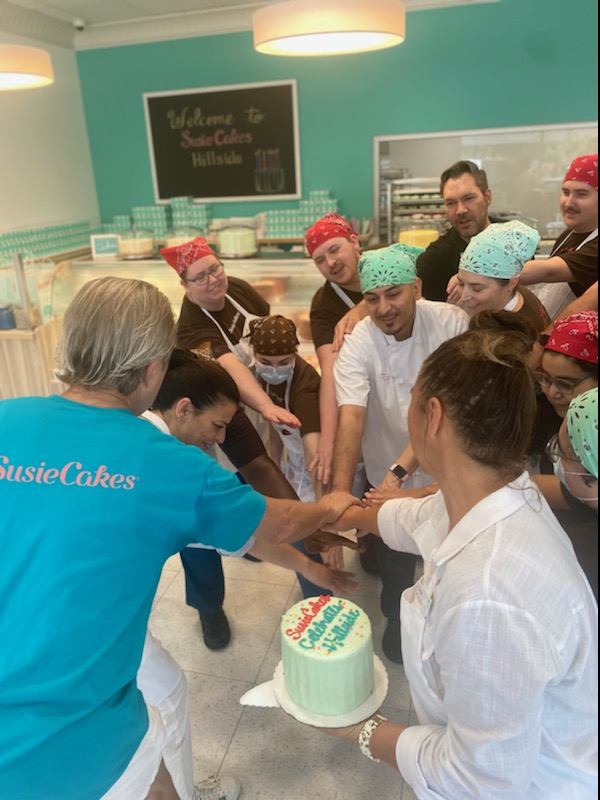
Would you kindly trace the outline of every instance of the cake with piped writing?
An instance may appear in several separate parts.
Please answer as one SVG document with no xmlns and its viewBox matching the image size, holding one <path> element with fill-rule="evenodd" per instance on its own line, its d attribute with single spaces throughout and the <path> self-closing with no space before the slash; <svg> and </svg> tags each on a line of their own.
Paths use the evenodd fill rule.
<svg viewBox="0 0 600 800">
<path fill-rule="evenodd" d="M 354 710 L 372 694 L 374 686 L 374 665 L 372 636 L 370 620 L 362 609 L 346 599 L 324 595 L 305 599 L 291 607 L 281 620 L 281 636 L 282 660 L 285 688 L 290 699 L 300 707 L 310 712 L 325 715 L 342 715 Z"/>
</svg>

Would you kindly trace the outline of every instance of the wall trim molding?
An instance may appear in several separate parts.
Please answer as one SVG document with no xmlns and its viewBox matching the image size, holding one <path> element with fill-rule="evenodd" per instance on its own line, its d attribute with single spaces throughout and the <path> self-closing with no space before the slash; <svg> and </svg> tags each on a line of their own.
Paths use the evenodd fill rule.
<svg viewBox="0 0 600 800">
<path fill-rule="evenodd" d="M 44 43 L 62 46 L 72 49 L 74 48 L 74 37 L 75 31 L 72 25 L 59 20 L 19 6 L 0 0 L 0 33 L 5 32 Z"/>
</svg>

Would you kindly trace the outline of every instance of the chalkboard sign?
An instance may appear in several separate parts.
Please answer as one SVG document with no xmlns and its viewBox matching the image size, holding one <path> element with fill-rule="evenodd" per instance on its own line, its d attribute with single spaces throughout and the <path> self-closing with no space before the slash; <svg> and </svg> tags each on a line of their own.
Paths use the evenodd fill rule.
<svg viewBox="0 0 600 800">
<path fill-rule="evenodd" d="M 156 202 L 164 202 L 173 197 L 188 196 L 207 202 L 301 198 L 297 123 L 296 81 L 287 81 L 216 87 L 167 93 L 145 93 L 144 98 L 148 138 Z"/>
</svg>

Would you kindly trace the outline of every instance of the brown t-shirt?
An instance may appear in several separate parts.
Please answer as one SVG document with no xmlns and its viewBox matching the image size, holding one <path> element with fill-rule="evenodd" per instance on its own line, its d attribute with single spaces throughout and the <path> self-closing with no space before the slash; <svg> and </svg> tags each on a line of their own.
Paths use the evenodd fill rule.
<svg viewBox="0 0 600 800">
<path fill-rule="evenodd" d="M 316 292 L 311 303 L 310 316 L 311 333 L 315 349 L 319 347 L 333 342 L 335 326 L 350 309 L 348 305 L 339 297 L 328 280 L 324 285 Z M 363 296 L 360 292 L 342 290 L 355 305 L 361 301 Z"/>
<path fill-rule="evenodd" d="M 535 328 L 539 334 L 551 323 L 551 319 L 544 306 L 536 295 L 526 287 L 520 285 L 519 291 L 522 295 L 524 301 L 522 307 L 514 313 L 526 318 Z"/>
<path fill-rule="evenodd" d="M 183 301 L 177 327 L 177 343 L 180 348 L 200 351 L 205 355 L 217 358 L 231 351 L 218 326 L 204 312 L 200 307 L 192 303 L 186 295 Z M 270 306 L 248 282 L 231 276 L 228 280 L 227 294 L 250 314 L 267 317 L 270 313 Z M 242 334 L 245 317 L 233 305 L 226 297 L 223 310 L 210 312 L 219 323 L 234 344 L 238 343 Z"/>
<path fill-rule="evenodd" d="M 301 357 L 296 355 L 294 374 L 290 388 L 289 409 L 301 422 L 300 434 L 303 435 L 314 432 L 320 432 L 319 396 L 320 377 L 316 370 Z M 258 378 L 259 383 L 276 405 L 285 408 L 285 396 L 286 384 L 272 385 L 267 385 L 262 379 Z"/>
<path fill-rule="evenodd" d="M 226 429 L 226 436 L 224 442 L 219 446 L 232 463 L 238 470 L 243 468 L 258 457 L 266 455 L 266 450 L 258 433 L 242 409 L 239 409 Z"/>
<path fill-rule="evenodd" d="M 581 296 L 590 286 L 598 280 L 598 240 L 597 236 L 578 250 L 575 249 L 588 237 L 590 233 L 575 233 L 566 228 L 557 239 L 551 252 L 551 256 L 559 256 L 566 263 L 574 277 L 574 281 L 569 283 L 570 288 L 577 297 Z"/>
</svg>

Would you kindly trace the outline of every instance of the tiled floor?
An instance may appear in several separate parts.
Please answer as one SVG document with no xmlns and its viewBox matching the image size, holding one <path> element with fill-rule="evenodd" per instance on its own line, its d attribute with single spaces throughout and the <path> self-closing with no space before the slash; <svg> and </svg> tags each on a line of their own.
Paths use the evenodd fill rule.
<svg viewBox="0 0 600 800">
<path fill-rule="evenodd" d="M 282 613 L 302 597 L 294 573 L 265 563 L 254 563 L 244 559 L 225 558 L 226 590 L 225 609 L 232 628 L 232 641 L 224 651 L 211 652 L 203 645 L 197 612 L 185 604 L 183 570 L 178 556 L 169 560 L 164 568 L 150 621 L 150 628 L 184 669 L 189 683 L 196 780 L 221 772 L 236 775 L 242 784 L 241 800 L 362 800 L 370 797 L 382 800 L 416 800 L 416 795 L 389 766 L 370 763 L 354 746 L 299 723 L 280 709 L 240 706 L 239 699 L 248 689 L 271 678 L 280 658 L 279 624 Z M 414 722 L 404 669 L 383 657 L 380 643 L 385 623 L 379 610 L 379 581 L 363 572 L 354 553 L 347 552 L 346 563 L 359 577 L 361 589 L 350 597 L 368 613 L 373 625 L 375 651 L 382 659 L 388 671 L 390 689 L 381 713 L 403 724 Z"/>
</svg>

